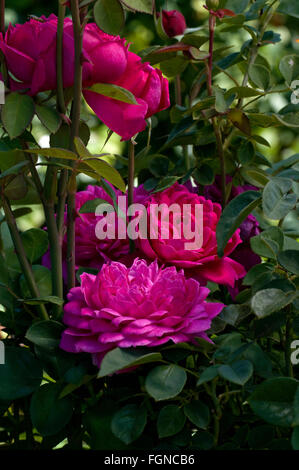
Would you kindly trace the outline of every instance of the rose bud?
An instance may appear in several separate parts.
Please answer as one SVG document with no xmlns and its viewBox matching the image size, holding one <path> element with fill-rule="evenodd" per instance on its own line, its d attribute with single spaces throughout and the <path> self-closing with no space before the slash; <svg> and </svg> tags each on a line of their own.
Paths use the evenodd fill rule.
<svg viewBox="0 0 299 470">
<path fill-rule="evenodd" d="M 176 10 L 166 11 L 167 10 L 162 10 L 162 19 L 163 27 L 165 32 L 168 37 L 173 37 L 175 36 L 184 34 L 184 32 L 186 28 L 186 23 L 185 18 L 182 13 Z M 158 18 L 160 15 L 160 13 L 157 13 Z"/>
</svg>

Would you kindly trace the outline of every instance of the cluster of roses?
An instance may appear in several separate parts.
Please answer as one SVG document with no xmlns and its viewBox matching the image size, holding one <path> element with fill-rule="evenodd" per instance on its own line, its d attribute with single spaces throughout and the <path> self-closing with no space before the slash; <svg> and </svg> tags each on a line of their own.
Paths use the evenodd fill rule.
<svg viewBox="0 0 299 470">
<path fill-rule="evenodd" d="M 99 365 L 104 355 L 115 347 L 157 346 L 171 341 L 175 342 L 194 341 L 196 337 L 208 338 L 205 332 L 210 328 L 212 319 L 221 312 L 224 304 L 206 301 L 210 291 L 204 286 L 210 281 L 228 286 L 233 296 L 237 293 L 240 281 L 251 266 L 260 261 L 249 251 L 249 238 L 259 232 L 258 224 L 254 216 L 249 216 L 228 242 L 222 259 L 217 256 L 216 229 L 221 213 L 219 182 L 217 177 L 215 184 L 205 188 L 204 196 L 199 196 L 194 188 L 177 184 L 159 193 L 149 194 L 142 186 L 135 188 L 134 201 L 145 205 L 149 218 L 151 204 L 177 205 L 182 208 L 185 203 L 193 208 L 200 203 L 203 208 L 203 243 L 200 249 L 185 250 L 185 238 L 165 240 L 160 226 L 157 239 L 138 239 L 133 254 L 128 239 L 97 239 L 96 226 L 101 216 L 78 212 L 87 201 L 99 198 L 113 204 L 112 200 L 103 189 L 97 186 L 91 186 L 76 195 L 76 205 L 77 217 L 75 226 L 76 246 L 75 259 L 77 268 L 96 268 L 100 272 L 96 275 L 85 273 L 81 275 L 81 285 L 71 289 L 65 307 L 64 322 L 68 327 L 63 333 L 61 348 L 71 352 L 91 352 L 95 364 Z M 125 40 L 103 33 L 93 22 L 84 27 L 82 60 L 83 66 L 83 90 L 84 98 L 100 119 L 112 130 L 126 140 L 145 129 L 147 118 L 170 105 L 168 83 L 160 71 L 141 61 L 139 56 L 130 52 Z M 4 54 L 9 72 L 9 86 L 12 91 L 21 91 L 33 96 L 41 92 L 56 89 L 56 50 L 57 18 L 52 15 L 39 21 L 32 19 L 24 25 L 10 26 L 4 38 L 0 35 L 0 48 Z M 74 41 L 72 20 L 65 18 L 63 40 L 63 84 L 65 88 L 72 86 L 74 81 Z M 138 105 L 129 104 L 106 97 L 89 89 L 96 83 L 116 84 L 133 93 Z M 183 33 L 186 26 L 184 18 L 177 12 L 162 12 L 164 29 L 169 37 Z M 249 188 L 232 187 L 231 198 Z M 65 255 L 67 241 L 65 236 L 62 249 Z M 49 265 L 49 256 L 45 255 L 44 264 Z M 116 198 L 121 192 L 115 191 Z"/>
<path fill-rule="evenodd" d="M 210 281 L 228 286 L 234 296 L 238 291 L 238 285 L 250 267 L 260 261 L 250 250 L 249 239 L 259 233 L 258 221 L 250 215 L 227 243 L 224 257 L 220 259 L 217 254 L 216 228 L 221 214 L 221 206 L 218 201 L 222 198 L 217 177 L 215 184 L 205 188 L 205 196 L 198 196 L 197 189 L 176 183 L 169 188 L 159 193 L 149 194 L 142 185 L 135 189 L 134 197 L 136 202 L 145 205 L 149 220 L 151 204 L 156 204 L 161 207 L 176 207 L 183 209 L 183 204 L 189 204 L 193 209 L 197 203 L 203 205 L 203 244 L 200 249 L 186 250 L 184 236 L 180 239 L 164 239 L 160 223 L 157 239 L 137 239 L 135 252 L 131 253 L 129 239 L 98 239 L 96 235 L 96 225 L 103 216 L 87 213 L 79 213 L 80 208 L 88 201 L 96 199 L 103 199 L 113 206 L 113 200 L 99 186 L 90 186 L 84 191 L 77 193 L 76 210 L 79 215 L 76 221 L 76 267 L 90 267 L 101 269 L 97 275 L 85 273 L 81 276 L 81 285 L 72 289 L 68 296 L 68 302 L 65 306 L 64 322 L 69 326 L 63 333 L 61 348 L 71 352 L 87 352 L 92 353 L 95 365 L 99 365 L 106 352 L 116 347 L 156 346 L 169 342 L 194 342 L 196 336 L 209 340 L 205 332 L 210 328 L 212 319 L 220 313 L 224 305 L 220 303 L 206 301 L 210 291 L 204 286 Z M 232 198 L 247 189 L 253 189 L 248 187 L 232 187 Z M 170 221 L 170 233 L 174 232 L 171 223 L 175 220 L 175 213 Z M 64 238 L 64 251 L 67 246 Z M 116 191 L 116 197 L 121 193 Z"/>
<path fill-rule="evenodd" d="M 83 64 L 83 94 L 86 101 L 102 122 L 126 141 L 146 128 L 146 119 L 158 112 L 169 107 L 169 93 L 168 82 L 162 75 L 161 71 L 152 67 L 147 63 L 142 63 L 141 58 L 137 55 L 129 51 L 125 39 L 102 32 L 95 23 L 89 23 L 84 27 L 82 60 Z M 42 16 L 39 20 L 33 19 L 22 25 L 9 26 L 4 38 L 0 34 L 0 48 L 4 55 L 9 73 L 9 88 L 13 91 L 24 91 L 33 97 L 42 91 L 55 90 L 57 86 L 56 59 L 57 17 L 53 14 L 48 18 Z M 75 58 L 73 24 L 70 18 L 66 18 L 64 22 L 63 39 L 63 84 L 64 88 L 72 87 L 74 82 Z M 130 91 L 134 96 L 137 104 L 130 104 L 112 99 L 90 90 L 92 86 L 99 83 L 118 85 Z"/>
</svg>

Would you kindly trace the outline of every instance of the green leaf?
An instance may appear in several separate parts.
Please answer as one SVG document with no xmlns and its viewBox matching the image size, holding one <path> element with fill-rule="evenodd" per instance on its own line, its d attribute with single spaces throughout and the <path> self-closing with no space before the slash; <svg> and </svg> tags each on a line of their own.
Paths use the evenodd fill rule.
<svg viewBox="0 0 299 470">
<path fill-rule="evenodd" d="M 289 271 L 294 274 L 299 275 L 299 251 L 295 250 L 287 250 L 278 254 L 278 257 L 277 257 L 279 264 Z"/>
<path fill-rule="evenodd" d="M 55 305 L 59 305 L 59 306 L 63 305 L 64 301 L 64 300 L 56 296 L 46 296 L 44 297 L 35 298 L 25 299 L 17 299 L 20 301 L 26 304 L 31 305 L 38 305 L 46 303 L 50 303 Z"/>
<path fill-rule="evenodd" d="M 291 439 L 292 446 L 294 450 L 299 450 L 299 426 L 296 426 L 293 430 L 292 436 Z"/>
<path fill-rule="evenodd" d="M 101 30 L 109 34 L 114 35 L 119 35 L 124 26 L 125 22 L 125 16 L 124 11 L 121 4 L 118 0 L 97 0 L 94 6 L 94 18 L 96 23 Z"/>
<path fill-rule="evenodd" d="M 155 193 L 160 192 L 170 187 L 177 181 L 178 181 L 179 177 L 175 176 L 167 176 L 163 178 L 162 178 L 157 186 L 156 186 L 154 191 L 152 192 Z"/>
<path fill-rule="evenodd" d="M 163 20 L 162 9 L 160 9 L 160 15 L 158 16 L 154 16 L 154 20 L 156 29 L 158 35 L 163 41 L 167 41 L 168 40 L 168 36 L 165 31 L 163 24 Z"/>
<path fill-rule="evenodd" d="M 103 95 L 110 98 L 130 104 L 138 105 L 138 103 L 136 99 L 132 93 L 128 90 L 120 86 L 112 84 L 98 83 L 88 89 L 88 92 L 89 91 Z"/>
<path fill-rule="evenodd" d="M 205 429 L 208 427 L 210 419 L 210 414 L 208 406 L 201 401 L 199 400 L 193 400 L 192 402 L 184 406 L 184 412 L 187 417 L 193 424 L 199 428 Z"/>
<path fill-rule="evenodd" d="M 266 216 L 271 219 L 275 220 L 279 220 L 285 217 L 294 207 L 296 203 L 297 198 L 294 193 L 289 193 L 290 190 L 292 190 L 292 180 L 285 178 L 280 178 L 276 177 L 269 181 L 266 186 L 263 192 L 263 209 Z"/>
<path fill-rule="evenodd" d="M 30 415 L 33 424 L 41 435 L 46 436 L 50 436 L 56 434 L 66 426 L 72 417 L 73 411 L 73 403 L 70 397 L 59 399 L 59 394 L 61 390 L 61 385 L 59 384 L 50 383 L 42 386 L 37 390 L 32 397 L 30 407 Z"/>
<path fill-rule="evenodd" d="M 84 160 L 84 164 L 86 165 L 96 172 L 97 175 L 104 178 L 109 182 L 119 189 L 123 192 L 127 191 L 126 190 L 126 186 L 124 180 L 116 169 L 108 164 L 107 162 L 95 157 L 94 159 Z M 80 165 L 78 168 L 80 169 Z"/>
<path fill-rule="evenodd" d="M 26 197 L 28 190 L 28 186 L 23 174 L 19 174 L 21 175 L 18 175 L 9 182 L 6 186 L 4 192 L 5 196 L 11 201 L 18 201 L 23 199 Z"/>
<path fill-rule="evenodd" d="M 61 323 L 51 320 L 45 320 L 34 323 L 27 331 L 26 334 L 26 338 L 34 344 L 48 350 L 54 350 L 59 346 L 63 329 L 63 325 Z"/>
<path fill-rule="evenodd" d="M 251 306 L 258 318 L 263 318 L 269 315 L 282 309 L 291 303 L 297 297 L 297 293 L 292 291 L 286 293 L 280 289 L 272 288 L 261 290 L 254 295 L 251 301 Z"/>
<path fill-rule="evenodd" d="M 5 350 L 5 364 L 0 366 L 0 400 L 7 401 L 11 401 L 29 395 L 40 385 L 42 378 L 42 369 L 41 365 L 29 350 L 23 347 L 11 347 L 7 346 Z"/>
<path fill-rule="evenodd" d="M 45 253 L 48 249 L 49 244 L 48 239 L 48 235 L 46 231 L 39 229 L 31 229 L 21 233 L 22 243 L 26 253 L 28 259 L 31 264 L 39 260 Z M 6 261 L 9 268 L 18 272 L 21 272 L 21 267 L 18 260 L 17 256 L 13 247 L 6 249 Z"/>
<path fill-rule="evenodd" d="M 35 107 L 33 99 L 30 96 L 17 93 L 14 92 L 9 94 L 6 98 L 5 104 L 2 107 L 1 115 L 3 124 L 10 138 L 13 139 L 21 135 L 31 122 L 33 118 L 35 111 Z"/>
<path fill-rule="evenodd" d="M 96 404 L 95 406 L 88 409 L 83 416 L 83 421 L 84 427 L 87 431 L 90 437 L 90 445 L 93 450 L 101 450 L 105 451 L 110 450 L 115 451 L 115 449 L 122 450 L 127 450 L 127 447 L 124 443 L 114 436 L 111 429 L 111 422 L 113 416 L 117 410 L 117 405 L 114 400 L 103 397 Z"/>
<path fill-rule="evenodd" d="M 61 118 L 60 114 L 53 108 L 44 105 L 42 106 L 36 105 L 36 113 L 38 117 L 41 122 L 50 132 L 51 133 L 56 133 L 58 130 L 61 124 L 62 119 Z"/>
<path fill-rule="evenodd" d="M 23 162 L 18 163 L 12 167 L 6 170 L 0 174 L 0 180 L 4 180 L 4 182 L 7 178 L 17 174 L 22 173 L 24 169 L 27 169 L 28 165 L 28 161 L 21 161 Z M 11 180 L 11 178 L 8 179 Z"/>
<path fill-rule="evenodd" d="M 225 248 L 229 240 L 240 225 L 257 206 L 261 202 L 261 197 L 258 191 L 247 191 L 242 193 L 232 200 L 225 208 L 221 215 L 216 231 L 218 250 L 218 254 L 221 258 L 224 254 Z"/>
<path fill-rule="evenodd" d="M 247 360 L 241 360 L 233 363 L 229 365 L 221 365 L 219 368 L 219 375 L 223 378 L 231 382 L 242 386 L 249 380 L 253 373 L 253 367 L 251 362 Z"/>
<path fill-rule="evenodd" d="M 299 6 L 297 2 L 291 2 L 288 0 L 281 0 L 280 5 L 279 3 L 278 11 L 281 13 L 292 16 L 298 18 L 299 18 Z"/>
<path fill-rule="evenodd" d="M 254 413 L 267 422 L 274 425 L 288 427 L 292 425 L 294 417 L 294 408 L 293 403 L 295 394 L 298 388 L 299 382 L 295 379 L 284 377 L 279 377 L 264 381 L 263 383 L 257 386 L 249 398 L 248 401 Z"/>
<path fill-rule="evenodd" d="M 264 188 L 264 187 L 269 181 L 269 176 L 265 171 L 258 168 L 244 168 L 244 166 L 241 170 L 241 174 L 244 179 L 251 184 L 256 186 L 260 188 Z"/>
<path fill-rule="evenodd" d="M 249 77 L 254 84 L 259 88 L 265 90 L 269 88 L 271 77 L 269 70 L 264 66 L 259 64 L 254 64 L 249 67 Z"/>
<path fill-rule="evenodd" d="M 183 412 L 178 406 L 174 405 L 167 405 L 161 409 L 158 416 L 157 425 L 158 432 L 159 438 L 163 438 L 167 437 L 172 436 L 180 432 L 184 426 L 185 422 L 185 417 Z"/>
<path fill-rule="evenodd" d="M 285 80 L 289 86 L 292 82 L 292 81 L 299 78 L 299 57 L 296 55 L 290 55 L 283 57 L 283 58 L 280 62 L 279 67 L 280 71 L 285 79 Z"/>
<path fill-rule="evenodd" d="M 227 93 L 228 97 L 229 96 L 233 94 L 237 94 L 238 98 L 243 98 L 252 97 L 256 96 L 263 95 L 263 93 L 255 89 L 249 87 L 243 86 L 237 86 L 239 87 L 234 87 L 230 89 Z"/>
<path fill-rule="evenodd" d="M 218 376 L 218 367 L 220 366 L 213 365 L 215 366 L 211 366 L 204 370 L 200 375 L 200 377 L 197 383 L 197 386 L 199 386 L 204 383 L 208 382 L 212 380 L 216 377 Z"/>
<path fill-rule="evenodd" d="M 111 429 L 114 435 L 118 438 L 123 442 L 128 445 L 130 444 L 140 437 L 146 425 L 147 419 L 147 412 L 145 407 L 133 404 L 125 406 L 114 414 L 111 424 Z"/>
<path fill-rule="evenodd" d="M 228 107 L 224 96 L 224 92 L 220 87 L 216 86 L 214 86 L 213 89 L 215 96 L 215 108 L 218 113 L 224 113 L 227 111 Z"/>
<path fill-rule="evenodd" d="M 4 151 L 0 151 L 0 167 L 1 171 L 5 171 L 26 160 L 26 156 L 25 156 L 24 152 L 18 149 L 11 149 L 13 150 Z"/>
<path fill-rule="evenodd" d="M 246 165 L 251 163 L 254 159 L 255 155 L 255 149 L 251 141 L 244 140 L 241 144 L 237 151 L 237 155 L 238 159 L 242 165 Z"/>
<path fill-rule="evenodd" d="M 108 203 L 107 200 L 97 198 L 89 201 L 88 201 L 84 204 L 82 206 L 79 211 L 79 213 L 83 214 L 90 213 L 95 214 L 97 207 L 102 204 L 105 204 L 106 207 Z M 111 209 L 107 210 L 107 212 L 114 212 L 114 209 L 112 205 L 110 205 Z"/>
<path fill-rule="evenodd" d="M 136 11 L 149 14 L 153 14 L 153 0 L 121 0 L 121 2 L 124 6 L 133 11 L 136 12 Z"/>
<path fill-rule="evenodd" d="M 246 285 L 252 286 L 257 280 L 260 276 L 265 275 L 263 274 L 273 273 L 274 269 L 273 265 L 269 263 L 262 263 L 252 267 L 248 272 L 243 281 L 243 284 Z"/>
<path fill-rule="evenodd" d="M 260 234 L 251 238 L 250 241 L 251 248 L 254 252 L 260 256 L 272 259 L 276 259 L 278 252 L 282 250 L 284 242 L 284 237 L 283 233 L 281 229 L 277 227 L 271 227 Z"/>
<path fill-rule="evenodd" d="M 144 349 L 124 349 L 116 348 L 110 351 L 105 355 L 101 364 L 100 371 L 98 377 L 103 377 L 124 369 L 152 362 L 157 362 L 163 359 L 160 353 L 151 353 Z"/>
<path fill-rule="evenodd" d="M 50 143 L 51 147 L 58 148 L 62 148 L 66 149 L 69 147 L 71 136 L 71 130 L 69 125 L 63 122 L 58 131 L 50 136 Z M 83 141 L 84 145 L 88 145 L 90 137 L 90 130 L 85 122 L 81 121 L 79 129 L 79 138 Z"/>
<path fill-rule="evenodd" d="M 43 149 L 35 149 L 25 150 L 25 152 L 42 156 L 46 157 L 50 157 L 54 158 L 63 159 L 78 160 L 78 158 L 76 154 L 75 153 L 65 149 L 61 148 L 45 148 Z"/>
<path fill-rule="evenodd" d="M 255 373 L 264 378 L 269 378 L 272 374 L 272 362 L 268 355 L 266 354 L 258 344 L 252 342 L 246 349 L 243 353 L 243 357 L 248 360 L 254 365 Z"/>
<path fill-rule="evenodd" d="M 146 390 L 156 401 L 169 399 L 174 397 L 178 395 L 182 390 L 186 382 L 187 378 L 186 372 L 180 367 L 176 365 L 161 365 L 163 366 L 158 366 L 151 370 L 147 376 L 145 382 L 145 386 Z"/>
<path fill-rule="evenodd" d="M 38 265 L 34 265 L 32 268 L 34 278 L 38 287 L 39 291 L 41 297 L 48 296 L 52 295 L 52 278 L 50 270 L 43 266 Z M 20 284 L 21 292 L 24 298 L 31 298 L 31 293 L 28 287 L 28 285 L 24 275 L 21 275 L 19 282 Z"/>
<path fill-rule="evenodd" d="M 184 56 L 176 56 L 163 61 L 160 63 L 160 67 L 164 75 L 165 75 L 169 78 L 182 74 L 188 65 L 188 61 L 186 57 Z"/>
</svg>

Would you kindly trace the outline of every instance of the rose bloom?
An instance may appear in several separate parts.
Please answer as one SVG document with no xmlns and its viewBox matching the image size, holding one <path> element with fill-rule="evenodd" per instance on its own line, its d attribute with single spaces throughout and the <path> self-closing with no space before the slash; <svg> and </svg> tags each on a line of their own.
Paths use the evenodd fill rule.
<svg viewBox="0 0 299 470">
<path fill-rule="evenodd" d="M 91 213 L 79 213 L 80 209 L 89 201 L 96 199 L 101 199 L 113 206 L 112 198 L 101 187 L 90 185 L 83 191 L 76 192 L 76 210 L 77 216 L 75 222 L 75 257 L 76 269 L 82 267 L 100 269 L 103 263 L 112 260 L 117 260 L 129 264 L 133 263 L 134 255 L 130 253 L 130 248 L 129 239 L 118 239 L 117 232 L 118 225 L 116 218 L 115 239 L 106 238 L 102 240 L 96 237 L 96 224 L 106 216 L 95 215 L 95 211 Z M 134 189 L 134 199 L 136 203 L 143 203 L 149 195 L 142 185 Z M 64 278 L 67 278 L 66 260 L 67 246 L 67 236 L 66 231 L 67 219 L 67 215 L 65 212 L 65 226 L 64 230 L 65 234 L 62 245 Z M 51 267 L 50 252 L 48 251 L 43 258 L 43 265 L 49 268 Z M 115 192 L 115 197 L 126 196 L 121 191 L 117 190 L 110 184 L 111 190 Z"/>
<path fill-rule="evenodd" d="M 239 234 L 240 230 L 236 231 L 226 245 L 223 258 L 219 258 L 217 253 L 216 229 L 221 213 L 221 205 L 189 191 L 185 186 L 175 183 L 173 186 L 159 193 L 153 194 L 146 202 L 148 221 L 148 227 L 150 227 L 150 218 L 151 204 L 165 204 L 167 208 L 176 203 L 180 208 L 174 210 L 174 215 L 169 217 L 170 223 L 169 240 L 164 237 L 161 220 L 166 218 L 162 210 L 162 219 L 158 218 L 158 235 L 157 239 L 150 238 L 149 235 L 146 239 L 138 238 L 138 245 L 143 255 L 150 259 L 158 259 L 162 264 L 173 265 L 179 268 L 183 268 L 186 274 L 197 279 L 202 283 L 210 281 L 234 287 L 235 281 L 245 275 L 245 268 L 229 256 L 242 241 Z M 201 248 L 189 249 L 185 249 L 185 244 L 191 241 L 184 238 L 183 222 L 181 216 L 184 204 L 190 204 L 191 208 L 191 219 L 194 230 L 196 220 L 195 205 L 200 203 L 203 207 L 203 243 Z M 177 219 L 181 225 L 181 238 L 175 240 L 174 235 L 177 231 Z"/>
<path fill-rule="evenodd" d="M 4 54 L 8 70 L 15 78 L 9 77 L 9 86 L 12 91 L 28 89 L 28 94 L 33 96 L 40 92 L 48 90 L 52 90 L 56 88 L 56 52 L 57 16 L 52 15 L 48 18 L 42 16 L 39 21 L 31 19 L 24 24 L 18 24 L 14 27 L 10 24 L 4 37 L 0 34 L 0 48 Z M 66 18 L 64 24 L 63 47 L 63 75 L 64 87 L 72 87 L 74 78 L 74 46 L 72 21 Z"/>
<path fill-rule="evenodd" d="M 68 327 L 63 333 L 60 347 L 67 351 L 75 353 L 85 352 L 93 354 L 93 363 L 99 366 L 104 355 L 110 350 L 116 347 L 125 348 L 141 346 L 155 347 L 170 342 L 194 342 L 196 337 L 207 339 L 206 331 L 210 328 L 211 320 L 220 313 L 224 305 L 220 303 L 206 302 L 210 290 L 202 286 L 194 279 L 186 279 L 182 270 L 178 273 L 175 267 L 159 268 L 156 261 L 149 265 L 144 260 L 136 259 L 130 269 L 118 262 L 112 262 L 104 265 L 97 276 L 85 273 L 81 275 L 81 286 L 73 288 L 68 295 L 68 303 L 65 304 L 63 321 Z"/>
<path fill-rule="evenodd" d="M 161 71 L 152 67 L 149 63 L 142 63 L 141 58 L 137 55 L 127 50 L 124 40 L 104 33 L 93 23 L 86 26 L 84 36 L 84 49 L 90 60 L 83 66 L 86 71 L 87 79 L 83 84 L 84 88 L 83 93 L 88 104 L 99 118 L 112 130 L 121 136 L 124 141 L 129 139 L 146 128 L 146 119 L 170 106 L 169 93 L 169 84 L 167 79 L 163 77 Z M 137 104 L 130 104 L 109 98 L 87 89 L 92 85 L 97 83 L 109 83 L 120 86 L 130 91 L 135 97 Z"/>
<path fill-rule="evenodd" d="M 82 57 L 83 73 L 83 94 L 88 104 L 105 125 L 121 136 L 126 141 L 146 128 L 146 119 L 158 112 L 169 107 L 169 87 L 168 80 L 162 76 L 161 71 L 152 67 L 147 63 L 142 63 L 140 57 L 128 51 L 125 39 L 102 32 L 95 23 L 90 23 L 84 28 Z M 57 85 L 56 56 L 57 17 L 52 15 L 48 18 L 41 16 L 40 21 L 33 19 L 22 25 L 9 26 L 4 38 L 0 34 L 0 48 L 4 54 L 8 69 L 14 77 L 9 79 L 11 91 L 26 90 L 32 97 L 41 91 L 55 90 Z M 64 88 L 73 86 L 74 78 L 74 38 L 72 21 L 68 17 L 64 22 L 63 47 L 63 82 Z M 136 100 L 136 105 L 126 103 L 109 98 L 89 90 L 91 86 L 98 83 L 112 84 L 121 86 L 132 92 Z"/>
<path fill-rule="evenodd" d="M 182 35 L 186 29 L 187 25 L 186 24 L 185 18 L 182 13 L 176 10 L 166 11 L 167 10 L 162 10 L 162 21 L 164 30 L 168 37 L 173 37 L 178 35 Z M 158 11 L 157 15 L 159 18 L 160 14 Z"/>
</svg>

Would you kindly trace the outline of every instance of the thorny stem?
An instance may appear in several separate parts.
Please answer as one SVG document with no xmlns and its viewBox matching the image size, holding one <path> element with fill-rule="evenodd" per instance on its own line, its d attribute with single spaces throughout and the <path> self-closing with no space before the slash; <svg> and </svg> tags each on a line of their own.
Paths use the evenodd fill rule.
<svg viewBox="0 0 299 470">
<path fill-rule="evenodd" d="M 72 119 L 70 148 L 74 151 L 74 138 L 79 135 L 80 114 L 82 87 L 82 61 L 81 63 L 82 50 L 83 32 L 81 22 L 79 4 L 78 0 L 71 0 L 71 10 L 73 22 L 75 50 L 75 60 L 74 83 L 74 94 L 71 121 Z M 75 221 L 76 215 L 75 210 L 76 188 L 76 180 L 75 173 L 73 173 L 71 179 L 68 190 L 67 226 L 67 260 L 68 282 L 68 290 L 75 286 Z"/>
<path fill-rule="evenodd" d="M 59 113 L 65 114 L 66 110 L 64 93 L 63 80 L 63 30 L 65 13 L 66 7 L 59 3 L 58 17 L 57 40 L 57 109 Z M 60 176 L 58 188 L 58 193 L 57 216 L 56 216 L 58 232 L 60 240 L 60 244 L 62 244 L 64 223 L 65 206 L 67 194 L 68 169 L 63 169 Z"/>
<path fill-rule="evenodd" d="M 56 61 L 57 69 L 57 110 L 61 113 L 65 114 L 66 110 L 64 95 L 63 76 L 63 37 L 64 19 L 65 15 L 66 7 L 59 2 L 58 16 L 57 37 Z"/>
<path fill-rule="evenodd" d="M 220 429 L 220 420 L 222 416 L 222 412 L 219 399 L 217 397 L 216 390 L 218 378 L 216 378 L 212 381 L 211 386 L 211 397 L 213 401 L 215 409 L 214 416 L 214 443 L 216 447 L 218 445 Z"/>
<path fill-rule="evenodd" d="M 220 162 L 221 170 L 221 179 L 222 201 L 222 205 L 224 209 L 226 202 L 226 171 L 225 158 L 223 149 L 223 145 L 221 132 L 218 119 L 214 117 L 212 120 L 213 127 L 216 139 L 217 150 Z M 211 96 L 213 95 L 212 84 L 213 54 L 214 40 L 214 36 L 216 20 L 215 16 L 210 13 L 209 20 L 209 57 L 206 63 L 207 75 L 207 85 L 208 95 Z"/>
<path fill-rule="evenodd" d="M 182 106 L 182 99 L 181 80 L 180 75 L 177 75 L 175 78 L 175 97 L 176 103 L 178 106 Z M 186 167 L 187 171 L 190 169 L 190 165 L 188 153 L 188 147 L 185 145 L 182 146 L 183 153 L 185 160 Z"/>
<path fill-rule="evenodd" d="M 35 167 L 32 155 L 27 154 L 27 158 L 29 162 L 29 166 L 32 178 L 36 188 L 41 198 L 44 210 L 49 238 L 51 262 L 51 269 L 53 292 L 54 295 L 62 299 L 63 295 L 62 260 L 62 256 L 55 216 L 55 200 L 57 176 L 57 171 L 52 167 L 48 167 L 45 180 L 45 190 L 43 187 L 38 173 Z M 53 305 L 53 311 L 56 315 L 60 315 L 61 311 L 61 306 L 57 305 Z M 25 143 L 23 147 L 27 147 Z"/>
<path fill-rule="evenodd" d="M 4 35 L 5 33 L 5 0 L 0 0 L 0 29 L 2 34 Z"/>
<path fill-rule="evenodd" d="M 129 165 L 128 186 L 128 206 L 130 207 L 134 202 L 134 184 L 135 164 L 135 148 L 134 144 L 131 140 L 129 143 Z"/>
</svg>

